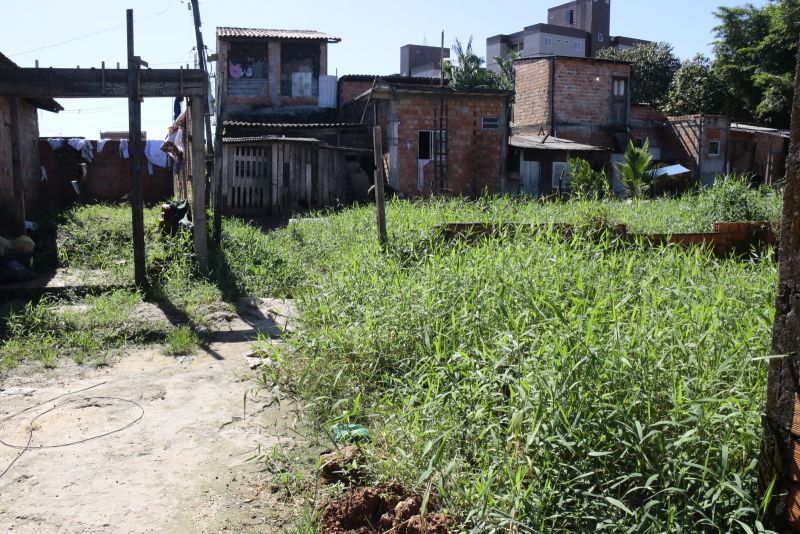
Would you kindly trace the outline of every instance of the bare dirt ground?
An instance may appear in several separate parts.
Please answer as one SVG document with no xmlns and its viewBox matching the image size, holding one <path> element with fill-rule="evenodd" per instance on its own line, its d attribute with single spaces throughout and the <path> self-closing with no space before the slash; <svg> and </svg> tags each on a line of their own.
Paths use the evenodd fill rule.
<svg viewBox="0 0 800 534">
<path fill-rule="evenodd" d="M 59 369 L 21 368 L 0 381 L 0 439 L 11 445 L 30 446 L 0 480 L 0 532 L 28 533 L 55 532 L 99 533 L 104 532 L 241 532 L 273 533 L 289 531 L 300 505 L 272 483 L 272 475 L 262 462 L 247 461 L 258 452 L 275 448 L 300 470 L 315 459 L 297 423 L 298 405 L 290 399 L 277 399 L 270 393 L 244 403 L 245 394 L 253 387 L 249 342 L 259 330 L 277 338 L 292 312 L 290 302 L 250 300 L 241 302 L 237 314 L 219 313 L 213 322 L 214 341 L 193 357 L 178 359 L 163 356 L 159 348 L 135 350 L 121 356 L 112 366 L 100 369 L 61 363 Z M 0 445 L 0 474 L 21 451 Z M 70 443 L 112 432 L 103 438 L 58 448 L 37 448 Z M 51 400 L 59 395 L 87 388 L 92 389 Z M 7 417 L 43 403 L 11 419 Z"/>
</svg>

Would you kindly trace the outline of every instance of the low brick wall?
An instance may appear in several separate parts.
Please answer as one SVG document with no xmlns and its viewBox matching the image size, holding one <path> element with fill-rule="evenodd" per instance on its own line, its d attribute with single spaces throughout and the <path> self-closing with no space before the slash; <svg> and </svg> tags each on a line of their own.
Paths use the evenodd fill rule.
<svg viewBox="0 0 800 534">
<path fill-rule="evenodd" d="M 776 247 L 780 239 L 768 222 L 726 222 L 715 224 L 715 231 L 704 233 L 648 234 L 628 234 L 626 225 L 617 225 L 611 228 L 597 228 L 598 231 L 609 231 L 628 242 L 645 241 L 657 246 L 670 244 L 688 247 L 695 246 L 710 247 L 716 256 L 723 257 L 733 254 L 738 255 L 747 254 L 754 248 Z M 474 222 L 442 224 L 435 226 L 434 230 L 436 234 L 446 239 L 459 239 L 474 240 L 485 237 L 499 237 L 523 231 L 534 232 L 546 231 L 552 229 L 566 236 L 573 235 L 578 226 L 569 224 L 540 225 L 511 223 L 491 224 Z"/>
<path fill-rule="evenodd" d="M 93 162 L 87 163 L 87 176 L 81 180 L 81 201 L 102 201 L 113 202 L 125 199 L 130 193 L 131 187 L 130 170 L 131 160 L 123 158 L 119 153 L 119 141 L 107 141 L 101 154 L 96 152 L 97 142 L 93 141 L 95 149 Z M 48 181 L 40 184 L 42 191 L 41 200 L 52 208 L 61 208 L 76 202 L 78 198 L 70 183 L 77 177 L 77 166 L 83 161 L 79 153 L 67 145 L 54 151 L 46 140 L 40 140 L 39 145 L 41 164 L 46 170 Z M 173 190 L 172 170 L 153 166 L 153 176 L 148 172 L 146 159 L 142 155 L 142 169 L 141 173 L 143 200 L 146 204 L 154 204 L 172 196 Z"/>
</svg>

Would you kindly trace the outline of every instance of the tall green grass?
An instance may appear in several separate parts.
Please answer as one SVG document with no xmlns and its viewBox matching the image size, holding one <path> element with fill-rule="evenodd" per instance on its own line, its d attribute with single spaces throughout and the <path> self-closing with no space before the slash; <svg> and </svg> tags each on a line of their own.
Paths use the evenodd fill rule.
<svg viewBox="0 0 800 534">
<path fill-rule="evenodd" d="M 388 219 L 392 234 L 392 249 L 384 256 L 377 251 L 371 209 L 356 209 L 320 220 L 300 221 L 268 238 L 274 252 L 303 267 L 303 282 L 296 291 L 302 313 L 300 328 L 291 342 L 298 350 L 288 364 L 319 421 L 347 420 L 368 424 L 376 437 L 369 451 L 375 479 L 398 478 L 413 487 L 431 491 L 474 532 L 586 532 L 745 532 L 759 529 L 754 472 L 761 432 L 759 420 L 766 384 L 766 366 L 759 358 L 768 355 L 776 276 L 775 262 L 769 256 L 748 261 L 718 260 L 702 249 L 650 248 L 577 235 L 567 241 L 551 232 L 512 235 L 470 243 L 431 240 L 429 229 L 437 222 L 458 220 L 572 222 L 609 215 L 605 204 L 537 205 L 508 200 L 390 204 Z M 701 216 L 681 202 L 613 204 L 610 219 L 653 229 L 685 208 L 695 221 Z"/>
</svg>

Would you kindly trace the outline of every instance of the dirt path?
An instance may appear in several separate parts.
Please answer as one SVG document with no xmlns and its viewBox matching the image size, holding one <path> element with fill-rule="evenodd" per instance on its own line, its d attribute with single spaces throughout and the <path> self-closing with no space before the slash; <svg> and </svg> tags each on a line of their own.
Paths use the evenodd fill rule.
<svg viewBox="0 0 800 534">
<path fill-rule="evenodd" d="M 274 447 L 293 461 L 310 462 L 309 447 L 295 427 L 297 405 L 284 398 L 279 404 L 269 395 L 248 403 L 245 415 L 243 399 L 253 384 L 249 362 L 243 356 L 252 349 L 248 340 L 258 330 L 276 334 L 285 305 L 274 302 L 260 302 L 243 314 L 218 318 L 216 341 L 195 357 L 180 361 L 163 356 L 158 348 L 131 352 L 107 369 L 94 369 L 69 366 L 46 372 L 17 373 L 0 381 L 0 421 L 15 413 L 68 392 L 89 388 L 84 392 L 51 401 L 0 424 L 0 439 L 10 444 L 26 445 L 31 421 L 35 421 L 31 446 L 54 445 L 80 440 L 133 425 L 101 439 L 59 448 L 26 451 L 0 481 L 0 532 L 281 532 L 289 526 L 298 506 L 270 484 L 271 477 L 262 463 L 247 462 L 260 444 L 262 450 Z M 0 474 L 20 452 L 0 445 Z"/>
</svg>

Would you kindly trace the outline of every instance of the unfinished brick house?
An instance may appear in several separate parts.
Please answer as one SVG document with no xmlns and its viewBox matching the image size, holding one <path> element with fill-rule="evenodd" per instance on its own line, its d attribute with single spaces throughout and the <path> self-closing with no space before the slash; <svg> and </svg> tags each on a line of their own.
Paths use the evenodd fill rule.
<svg viewBox="0 0 800 534">
<path fill-rule="evenodd" d="M 20 230 L 15 223 L 24 218 L 25 212 L 38 203 L 42 178 L 39 145 L 38 109 L 57 113 L 64 108 L 53 99 L 39 98 L 19 99 L 17 106 L 12 98 L 0 97 L 0 234 L 9 237 L 18 237 Z M 15 195 L 13 175 L 14 169 L 14 160 L 18 160 L 23 190 Z M 18 68 L 16 64 L 0 53 L 0 68 Z"/>
<path fill-rule="evenodd" d="M 328 44 L 341 42 L 338 37 L 315 31 L 257 29 L 218 27 L 217 32 L 217 73 L 218 124 L 222 126 L 221 180 L 223 184 L 222 203 L 226 214 L 252 217 L 286 216 L 298 210 L 319 208 L 364 197 L 368 188 L 366 172 L 361 169 L 362 149 L 368 136 L 363 126 L 343 123 L 337 120 L 337 78 L 327 73 Z"/>
<path fill-rule="evenodd" d="M 538 195 L 552 192 L 557 185 L 553 177 L 578 148 L 562 143 L 568 141 L 577 144 L 597 169 L 604 168 L 609 176 L 614 176 L 613 189 L 620 194 L 624 191 L 616 176 L 614 164 L 622 160 L 624 151 L 630 140 L 638 147 L 648 140 L 653 161 L 664 165 L 680 164 L 691 171 L 676 190 L 698 183 L 707 186 L 713 184 L 715 177 L 728 172 L 748 173 L 761 177 L 769 184 L 783 177 L 786 150 L 785 139 L 779 131 L 732 124 L 726 117 L 707 115 L 670 117 L 655 109 L 630 103 L 630 65 L 624 62 L 572 57 L 552 56 L 522 59 L 515 62 L 516 90 L 509 157 L 510 180 L 518 185 L 516 190 L 536 194 L 537 188 L 529 184 L 536 172 L 539 177 Z M 555 146 L 574 149 L 554 158 L 554 151 L 545 149 L 545 139 Z"/>
<path fill-rule="evenodd" d="M 505 191 L 505 165 L 508 142 L 508 116 L 511 94 L 503 91 L 462 91 L 440 86 L 440 79 L 433 78 L 344 76 L 338 93 L 349 97 L 364 90 L 350 102 L 343 102 L 342 114 L 350 117 L 361 116 L 369 126 L 376 124 L 382 126 L 384 158 L 389 185 L 404 198 L 428 196 L 435 191 L 434 182 L 438 179 L 443 193 L 470 196 L 477 196 L 485 192 L 498 193 Z"/>
</svg>

